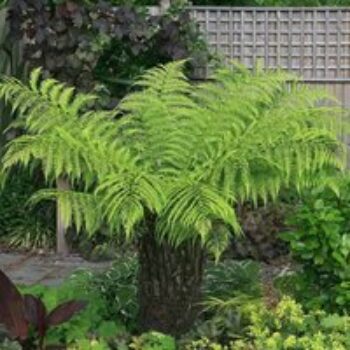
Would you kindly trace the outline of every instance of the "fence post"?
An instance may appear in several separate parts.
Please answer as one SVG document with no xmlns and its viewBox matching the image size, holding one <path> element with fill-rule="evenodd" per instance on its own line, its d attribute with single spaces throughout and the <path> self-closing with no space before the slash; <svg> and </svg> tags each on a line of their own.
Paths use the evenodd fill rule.
<svg viewBox="0 0 350 350">
<path fill-rule="evenodd" d="M 57 199 L 56 206 L 57 206 L 56 221 L 56 253 L 62 256 L 67 256 L 69 253 L 69 249 L 68 244 L 66 238 L 66 231 L 65 227 L 63 223 L 62 212 L 61 204 L 59 199 Z M 58 178 L 56 181 L 56 186 L 58 191 L 66 191 L 70 189 L 70 187 L 68 181 L 64 178 Z"/>
<path fill-rule="evenodd" d="M 171 4 L 171 0 L 160 0 L 160 5 L 159 3 L 160 8 L 160 12 L 163 13 L 165 13 L 167 11 Z"/>
</svg>

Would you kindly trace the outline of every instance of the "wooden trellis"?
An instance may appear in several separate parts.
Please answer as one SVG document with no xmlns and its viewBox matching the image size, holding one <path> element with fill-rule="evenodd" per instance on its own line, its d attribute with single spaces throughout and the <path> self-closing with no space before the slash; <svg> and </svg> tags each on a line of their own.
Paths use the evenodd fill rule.
<svg viewBox="0 0 350 350">
<path fill-rule="evenodd" d="M 224 7 L 191 7 L 190 10 L 194 19 L 198 22 L 210 45 L 215 51 L 222 55 L 228 60 L 238 60 L 251 68 L 259 59 L 266 67 L 273 68 L 280 67 L 299 74 L 304 80 L 317 82 L 324 81 L 350 81 L 350 8 L 246 8 Z"/>
<path fill-rule="evenodd" d="M 281 68 L 295 73 L 300 76 L 304 83 L 317 87 L 324 88 L 337 98 L 344 108 L 350 109 L 350 7 L 342 8 L 266 8 L 209 7 L 190 7 L 191 15 L 198 23 L 212 50 L 227 61 L 236 60 L 251 68 L 260 61 L 266 68 Z M 199 78 L 208 76 L 209 67 L 198 67 L 197 73 Z M 342 136 L 350 148 L 350 140 L 347 133 Z"/>
</svg>

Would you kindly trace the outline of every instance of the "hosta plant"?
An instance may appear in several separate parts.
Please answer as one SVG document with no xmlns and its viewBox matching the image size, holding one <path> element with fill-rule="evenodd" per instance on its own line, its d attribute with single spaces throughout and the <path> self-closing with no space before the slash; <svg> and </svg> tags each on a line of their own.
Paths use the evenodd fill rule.
<svg viewBox="0 0 350 350">
<path fill-rule="evenodd" d="M 80 94 L 52 79 L 41 80 L 40 70 L 33 70 L 28 86 L 13 78 L 5 78 L 0 85 L 0 97 L 4 97 L 21 116 L 19 123 L 26 132 L 10 143 L 1 165 L 5 171 L 16 165 L 41 167 L 49 183 L 64 178 L 71 182 L 71 190 L 48 190 L 39 192 L 34 199 L 57 199 L 66 227 L 75 224 L 78 230 L 82 228 L 92 233 L 105 224 L 116 234 L 137 242 L 139 261 L 139 326 L 143 329 L 151 329 L 174 334 L 181 333 L 192 325 L 198 310 L 206 251 L 211 252 L 217 259 L 228 244 L 231 232 L 240 235 L 241 231 L 233 205 L 248 199 L 254 202 L 277 198 L 280 188 L 295 186 L 299 188 L 324 183 L 334 171 L 339 171 L 344 167 L 343 144 L 336 139 L 340 131 L 336 110 L 316 104 L 327 96 L 293 82 L 293 77 L 280 72 L 249 71 L 241 66 L 218 70 L 210 82 L 194 85 L 184 75 L 184 62 L 175 62 L 149 70 L 138 80 L 133 93 L 125 97 L 116 110 L 106 111 L 89 108 L 95 97 L 88 94 Z"/>
<path fill-rule="evenodd" d="M 70 301 L 60 304 L 50 312 L 48 312 L 42 300 L 30 294 L 21 295 L 16 287 L 4 273 L 0 269 L 0 324 L 4 325 L 8 333 L 10 339 L 16 340 L 21 345 L 23 350 L 32 350 L 37 349 L 42 350 L 47 349 L 45 342 L 46 335 L 49 328 L 59 325 L 71 319 L 77 313 L 86 307 L 86 303 L 82 301 Z M 31 334 L 34 329 L 35 335 Z"/>
</svg>

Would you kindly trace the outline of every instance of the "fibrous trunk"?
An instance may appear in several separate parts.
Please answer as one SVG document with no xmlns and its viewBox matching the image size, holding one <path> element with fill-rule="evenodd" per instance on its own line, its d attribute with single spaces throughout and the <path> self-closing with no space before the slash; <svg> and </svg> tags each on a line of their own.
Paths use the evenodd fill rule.
<svg viewBox="0 0 350 350">
<path fill-rule="evenodd" d="M 190 329 L 194 322 L 200 308 L 199 306 L 201 295 L 201 286 L 203 273 L 204 261 L 203 249 L 199 243 L 191 241 L 184 243 L 176 248 L 164 242 L 160 243 L 156 241 L 154 234 L 151 231 L 141 237 L 139 244 L 139 259 L 140 263 L 139 278 L 139 298 L 140 308 L 139 321 L 141 330 L 154 330 L 177 336 Z"/>
</svg>

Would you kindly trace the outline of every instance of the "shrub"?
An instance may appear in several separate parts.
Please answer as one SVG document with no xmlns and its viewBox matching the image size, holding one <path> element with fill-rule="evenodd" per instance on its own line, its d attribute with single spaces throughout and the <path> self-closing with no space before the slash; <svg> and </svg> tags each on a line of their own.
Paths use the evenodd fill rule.
<svg viewBox="0 0 350 350">
<path fill-rule="evenodd" d="M 92 274 L 88 272 L 82 273 L 82 277 L 85 275 L 86 280 L 83 284 L 83 288 L 90 293 L 97 296 L 98 300 L 102 301 L 106 305 L 108 305 L 105 316 L 108 319 L 118 319 L 127 325 L 129 330 L 135 329 L 138 310 L 137 295 L 137 277 L 138 263 L 135 255 L 125 257 L 121 256 L 116 259 L 112 267 L 105 272 Z M 78 274 L 77 278 L 81 278 Z"/>
<path fill-rule="evenodd" d="M 180 345 L 189 346 L 189 340 L 194 339 L 202 339 L 199 341 L 190 344 L 195 349 L 217 349 L 215 344 L 226 343 L 230 340 L 237 338 L 246 324 L 247 320 L 244 316 L 244 310 L 247 304 L 252 304 L 257 302 L 262 294 L 260 279 L 260 271 L 259 266 L 256 262 L 248 261 L 238 261 L 226 260 L 216 264 L 210 263 L 205 272 L 203 290 L 203 303 L 204 309 L 194 328 L 181 339 Z"/>
<path fill-rule="evenodd" d="M 254 307 L 250 310 L 250 315 L 251 325 L 247 328 L 247 332 L 244 339 L 235 341 L 230 344 L 230 349 L 235 350 L 245 350 L 249 349 L 256 350 L 285 350 L 289 349 L 308 350 L 345 350 L 350 348 L 350 339 L 349 335 L 350 319 L 348 316 L 340 316 L 336 314 L 328 314 L 320 310 L 309 313 L 304 313 L 301 305 L 286 296 L 279 304 L 275 310 L 268 310 L 262 306 Z"/>
<path fill-rule="evenodd" d="M 305 313 L 301 305 L 297 303 L 289 297 L 284 297 L 274 310 L 269 310 L 261 304 L 255 304 L 246 305 L 244 310 L 247 323 L 236 336 L 223 342 L 212 339 L 204 335 L 199 339 L 195 340 L 191 340 L 180 346 L 180 349 L 189 350 L 326 350 L 342 350 L 349 349 L 350 343 L 349 329 L 350 325 L 350 317 L 346 316 L 340 316 L 336 314 L 328 314 L 321 310 Z"/>
<path fill-rule="evenodd" d="M 184 346 L 184 350 L 227 350 L 223 346 L 215 342 L 210 341 L 208 338 L 204 337 L 198 340 L 195 340 Z"/>
<path fill-rule="evenodd" d="M 260 269 L 259 264 L 253 261 L 236 261 L 228 259 L 218 263 L 209 263 L 206 269 L 205 273 L 203 291 L 206 299 L 211 298 L 219 298 L 221 299 L 230 298 L 236 295 L 240 295 L 244 294 L 253 297 L 258 297 L 262 295 L 260 280 Z"/>
<path fill-rule="evenodd" d="M 285 200 L 280 200 L 276 203 L 259 203 L 257 206 L 250 202 L 242 204 L 237 210 L 244 235 L 233 240 L 232 245 L 229 251 L 230 255 L 236 259 L 251 259 L 268 262 L 274 261 L 275 259 L 288 253 L 288 248 L 286 243 L 281 240 L 278 234 L 283 230 L 285 226 L 284 222 L 287 211 L 290 209 L 291 203 Z"/>
<path fill-rule="evenodd" d="M 339 195 L 330 189 L 319 190 L 307 194 L 298 208 L 287 223 L 293 226 L 293 230 L 282 235 L 284 239 L 288 241 L 294 258 L 301 264 L 302 270 L 300 274 L 280 279 L 278 285 L 283 288 L 283 282 L 285 286 L 284 291 L 295 291 L 297 297 L 305 301 L 307 305 L 339 310 L 345 312 L 350 305 L 350 196 L 350 178 L 340 179 Z M 294 284 L 295 288 L 289 288 Z"/>
<path fill-rule="evenodd" d="M 28 204 L 29 199 L 40 187 L 41 182 L 40 177 L 33 180 L 28 171 L 18 170 L 11 175 L 5 186 L 0 193 L 0 240 L 8 245 L 26 249 L 41 248 L 49 248 L 53 247 L 55 240 L 55 234 L 54 205 L 43 204 L 33 207 Z"/>
<path fill-rule="evenodd" d="M 52 0 L 12 0 L 10 8 L 11 39 L 30 38 L 30 40 L 23 40 L 23 53 L 25 61 L 33 68 L 40 66 L 53 77 L 74 85 L 83 91 L 95 89 L 102 97 L 98 102 L 103 101 L 103 105 L 114 105 L 116 97 L 122 97 L 129 91 L 134 80 L 147 69 L 159 64 L 179 59 L 192 58 L 194 62 L 204 64 L 210 59 L 208 48 L 196 24 L 182 7 L 174 6 L 163 16 L 148 15 L 144 8 L 137 6 L 131 6 L 130 0 L 111 0 L 106 2 L 91 0 L 75 1 L 57 0 L 53 5 Z M 139 5 L 147 1 L 135 0 L 134 4 Z M 113 3 L 122 4 L 119 8 L 112 8 Z"/>
<path fill-rule="evenodd" d="M 145 333 L 138 337 L 135 337 L 129 347 L 134 350 L 176 350 L 176 345 L 175 340 L 173 337 L 157 332 L 149 332 Z"/>
</svg>

